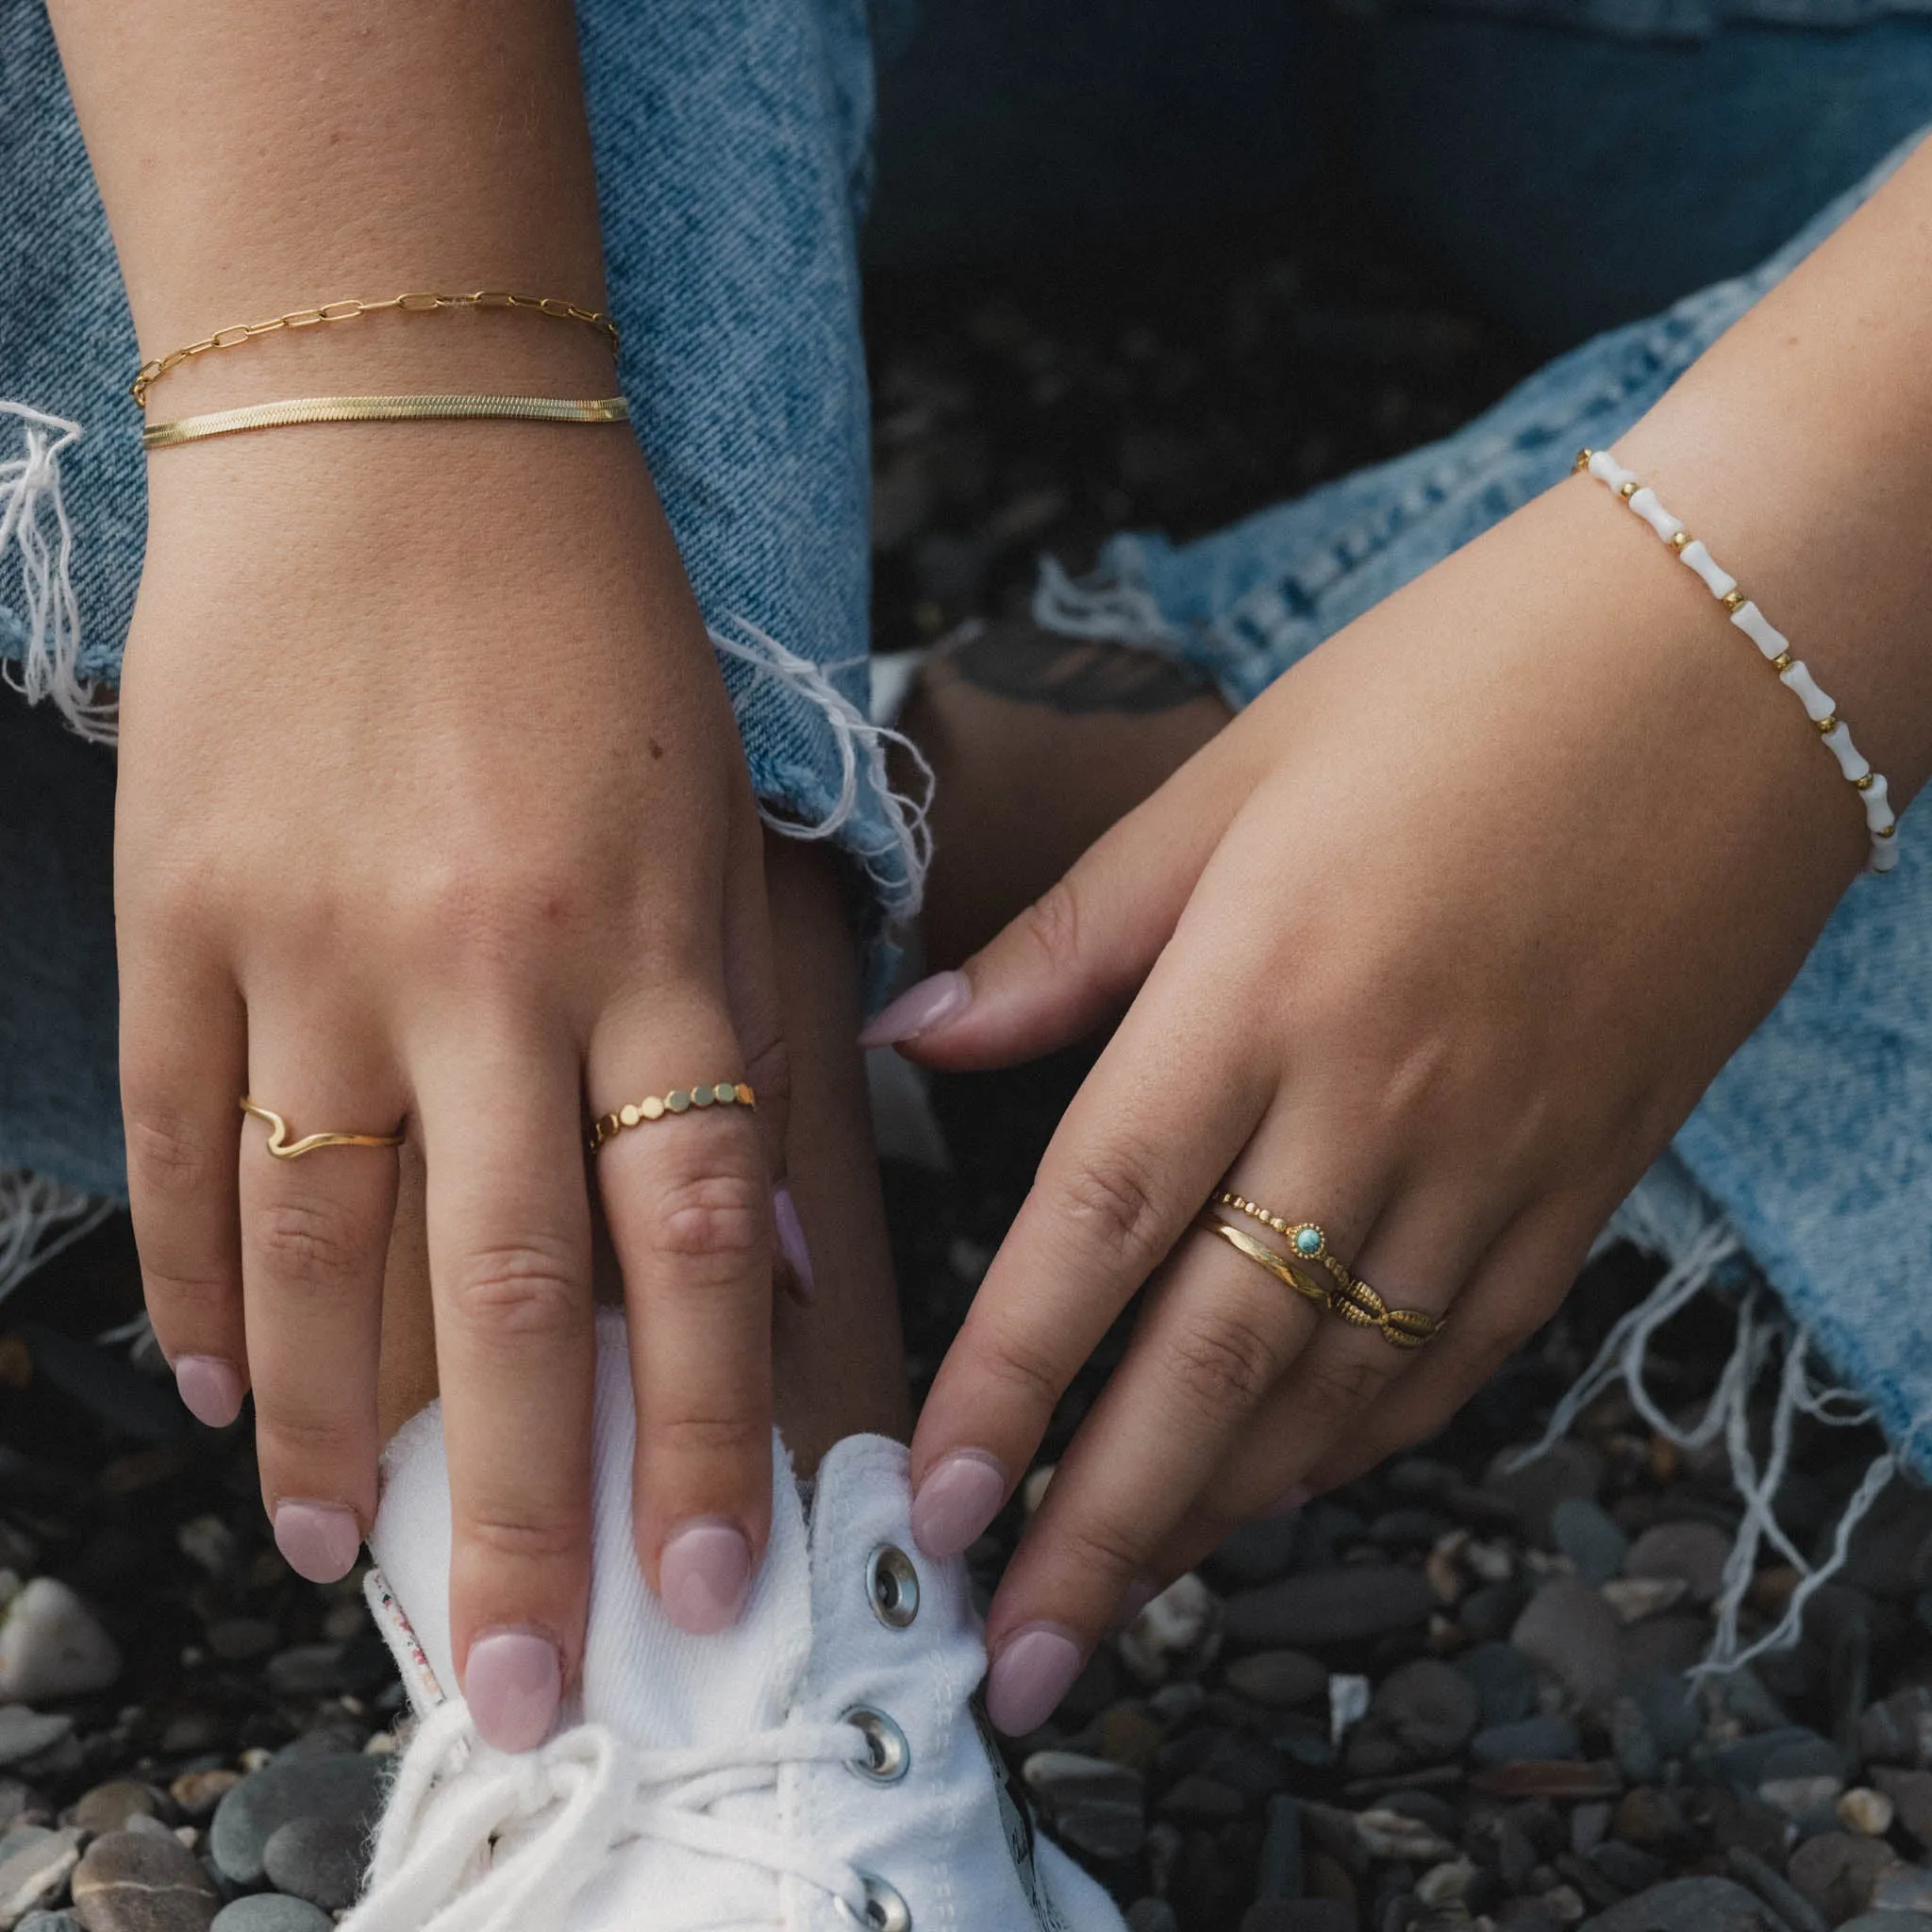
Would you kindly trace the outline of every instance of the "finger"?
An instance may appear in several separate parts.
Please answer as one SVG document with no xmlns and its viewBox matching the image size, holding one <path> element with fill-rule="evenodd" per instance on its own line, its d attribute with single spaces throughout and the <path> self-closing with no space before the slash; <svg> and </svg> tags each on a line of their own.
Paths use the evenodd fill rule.
<svg viewBox="0 0 1932 1932">
<path fill-rule="evenodd" d="M 588 1594 L 594 1340 L 577 1046 L 562 1030 L 542 1034 L 493 1012 L 417 1045 L 412 1054 L 427 1172 L 426 1210 L 436 1345 L 452 1504 L 451 1641 L 474 1720 L 487 1740 L 506 1750 L 530 1749 L 549 1731 L 562 1689 L 577 1671 Z"/>
<path fill-rule="evenodd" d="M 1315 1335 L 1322 1317 L 1315 1306 L 1221 1241 L 1198 1232 L 1190 1236 L 1148 1300 L 1125 1359 L 1078 1432 L 1001 1586 L 989 1619 L 988 1711 L 998 1728 L 1017 1736 L 1043 1723 L 1124 1602 L 1145 1601 L 1142 1585 L 1161 1546 L 1271 1389 Z"/>
<path fill-rule="evenodd" d="M 271 1154 L 271 1126 L 251 1117 L 242 1130 L 239 1186 L 244 1293 L 261 1490 L 282 1555 L 298 1574 L 314 1581 L 333 1581 L 351 1569 L 375 1509 L 378 1441 L 376 1408 L 383 1274 L 395 1201 L 397 1157 L 390 1148 L 326 1145 L 288 1159 Z M 403 1089 L 389 1056 L 347 1016 L 323 1012 L 291 1023 L 288 1006 L 259 998 L 253 1008 L 248 1092 L 286 1119 L 285 1145 L 319 1131 L 384 1135 L 393 1132 L 404 1108 Z"/>
<path fill-rule="evenodd" d="M 591 1045 L 585 1081 L 598 1112 L 660 1096 L 669 1110 L 619 1131 L 597 1154 L 597 1184 L 624 1279 L 638 1422 L 633 1506 L 640 1558 L 672 1622 L 695 1635 L 715 1632 L 736 1621 L 769 1535 L 773 1464 L 771 1375 L 773 1218 L 769 1174 L 751 1106 L 713 1098 L 743 1082 L 741 1053 L 726 1014 L 695 989 L 622 1004 L 604 1014 Z"/>
<path fill-rule="evenodd" d="M 912 1447 L 913 1533 L 930 1556 L 955 1556 L 982 1532 L 1035 1452 L 1060 1394 L 1122 1309 L 1168 1253 L 1261 1115 L 1272 1081 L 1257 1058 L 1228 1067 L 1224 1016 L 1205 1011 L 1178 942 L 1170 948 L 1055 1132 L 1030 1190 L 928 1394 Z M 1187 1094 L 1214 1096 L 1207 1122 L 1183 1124 L 1173 1069 L 1188 1067 Z"/>
<path fill-rule="evenodd" d="M 1015 919 L 960 970 L 921 981 L 880 1012 L 859 1034 L 862 1046 L 895 1044 L 923 1063 L 949 1069 L 991 1068 L 1032 1058 L 1087 1035 L 1126 1005 L 1171 937 L 1203 868 L 1240 801 L 1230 778 L 1231 761 L 1195 758 L 1103 836 L 1055 887 Z"/>
<path fill-rule="evenodd" d="M 220 1427 L 235 1421 L 248 1386 L 238 1206 L 237 1153 L 242 1117 L 236 1105 L 247 1083 L 246 1031 L 241 998 L 225 971 L 179 969 L 175 951 L 130 948 L 123 962 L 121 1073 L 129 1197 L 146 1304 L 162 1353 L 174 1368 L 183 1403 L 206 1425 Z"/>
</svg>

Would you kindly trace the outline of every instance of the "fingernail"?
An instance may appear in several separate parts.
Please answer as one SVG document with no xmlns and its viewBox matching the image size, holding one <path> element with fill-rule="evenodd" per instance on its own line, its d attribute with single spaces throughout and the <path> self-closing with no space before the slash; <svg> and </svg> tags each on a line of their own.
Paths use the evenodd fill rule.
<svg viewBox="0 0 1932 1932">
<path fill-rule="evenodd" d="M 749 1589 L 752 1571 L 751 1548 L 741 1531 L 726 1519 L 712 1517 L 689 1522 L 675 1531 L 663 1547 L 659 1560 L 659 1597 L 673 1624 L 689 1634 L 707 1635 L 721 1632 L 736 1621 Z"/>
<path fill-rule="evenodd" d="M 975 1448 L 949 1452 L 926 1474 L 912 1501 L 909 1519 L 913 1536 L 924 1553 L 939 1561 L 959 1555 L 986 1530 L 1002 1505 L 1008 1486 L 1004 1465 L 989 1453 Z"/>
<path fill-rule="evenodd" d="M 180 1398 L 194 1419 L 211 1428 L 222 1428 L 234 1422 L 240 1412 L 244 1390 L 239 1370 L 229 1361 L 213 1356 L 191 1355 L 178 1357 L 174 1365 Z"/>
<path fill-rule="evenodd" d="M 774 1219 L 778 1248 L 793 1277 L 798 1299 L 809 1304 L 814 1298 L 815 1282 L 809 1249 L 790 1185 L 781 1184 L 773 1192 Z"/>
<path fill-rule="evenodd" d="M 475 1726 L 486 1742 L 508 1753 L 534 1749 L 546 1739 L 556 1716 L 561 1693 L 561 1660 L 556 1646 L 542 1635 L 527 1629 L 505 1628 L 489 1631 L 472 1641 L 465 1668 L 463 1689 Z"/>
<path fill-rule="evenodd" d="M 1127 1586 L 1117 1607 L 1112 1628 L 1116 1632 L 1125 1629 L 1159 1592 L 1158 1586 L 1151 1579 L 1140 1576 Z"/>
<path fill-rule="evenodd" d="M 880 1011 L 859 1032 L 858 1044 L 867 1048 L 902 1042 L 923 1033 L 960 1011 L 971 1000 L 971 986 L 964 974 L 950 970 L 921 980 Z"/>
<path fill-rule="evenodd" d="M 281 1554 L 297 1574 L 317 1583 L 334 1582 L 347 1574 L 356 1561 L 362 1539 L 355 1513 L 343 1505 L 309 1500 L 285 1499 L 277 1505 L 274 1519 L 275 1541 Z"/>
<path fill-rule="evenodd" d="M 1277 1500 L 1261 1512 L 1261 1517 L 1268 1520 L 1276 1519 L 1296 1513 L 1311 1500 L 1315 1491 L 1307 1485 L 1297 1484 L 1285 1491 Z"/>
<path fill-rule="evenodd" d="M 1008 1736 L 1023 1736 L 1038 1728 L 1058 1707 L 1081 1668 L 1082 1649 L 1071 1634 L 1057 1624 L 1041 1623 L 1024 1626 L 1002 1646 L 991 1668 L 986 1695 L 987 1712 L 996 1727 Z"/>
</svg>

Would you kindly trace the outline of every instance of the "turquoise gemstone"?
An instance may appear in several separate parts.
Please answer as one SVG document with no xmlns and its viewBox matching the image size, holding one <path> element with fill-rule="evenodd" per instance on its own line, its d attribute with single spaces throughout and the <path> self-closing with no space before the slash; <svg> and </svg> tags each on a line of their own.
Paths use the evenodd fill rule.
<svg viewBox="0 0 1932 1932">
<path fill-rule="evenodd" d="M 1295 1235 L 1295 1246 L 1300 1253 L 1306 1256 L 1315 1256 L 1323 1247 L 1323 1236 L 1319 1230 L 1312 1228 L 1303 1228 Z"/>
</svg>

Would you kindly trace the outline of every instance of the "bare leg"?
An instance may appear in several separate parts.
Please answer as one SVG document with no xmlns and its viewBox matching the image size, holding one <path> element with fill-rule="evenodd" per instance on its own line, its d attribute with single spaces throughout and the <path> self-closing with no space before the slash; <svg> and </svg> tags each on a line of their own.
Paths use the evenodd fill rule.
<svg viewBox="0 0 1932 1932">
<path fill-rule="evenodd" d="M 832 1442 L 856 1432 L 908 1435 L 910 1405 L 860 1056 L 853 1043 L 859 1023 L 858 959 L 834 860 L 819 849 L 768 837 L 766 866 L 793 1082 L 790 1178 L 814 1263 L 815 1296 L 808 1307 L 781 1294 L 774 1314 L 775 1415 L 797 1465 L 808 1472 Z M 384 1438 L 436 1396 L 436 1375 L 420 1155 L 407 1147 L 385 1288 L 381 1407 Z M 618 1299 L 608 1253 L 600 1255 L 599 1298 Z"/>
<path fill-rule="evenodd" d="M 1231 715 L 1220 698 L 1190 673 L 1148 652 L 1057 637 L 1022 621 L 991 625 L 932 661 L 908 706 L 901 724 L 932 763 L 937 780 L 932 814 L 935 852 L 923 930 L 929 967 L 954 967 L 1056 881 L 1083 851 L 1220 730 Z"/>
</svg>

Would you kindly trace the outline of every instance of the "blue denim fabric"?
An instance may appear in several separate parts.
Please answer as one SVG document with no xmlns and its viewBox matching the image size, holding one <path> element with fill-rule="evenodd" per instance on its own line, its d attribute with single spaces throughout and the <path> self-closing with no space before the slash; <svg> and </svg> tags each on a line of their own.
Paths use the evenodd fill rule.
<svg viewBox="0 0 1932 1932">
<path fill-rule="evenodd" d="M 1845 1380 L 1870 1401 L 1888 1434 L 1930 1476 L 1932 1470 L 1932 858 L 1907 819 L 1898 868 L 1853 887 L 1788 993 L 1725 1067 L 1676 1138 L 1657 1187 L 1678 1198 L 1686 1174 L 1742 1237 L 1751 1257 Z M 1904 155 L 1901 149 L 1757 269 L 1690 295 L 1660 315 L 1600 336 L 1547 366 L 1456 435 L 1179 548 L 1152 534 L 1116 537 L 1082 586 L 1048 576 L 1038 613 L 1062 629 L 1135 638 L 1202 668 L 1238 708 L 1332 633 L 1565 475 L 1579 446 L 1606 447 L 1637 420 L 1704 349 L 1851 211 Z"/>
</svg>

